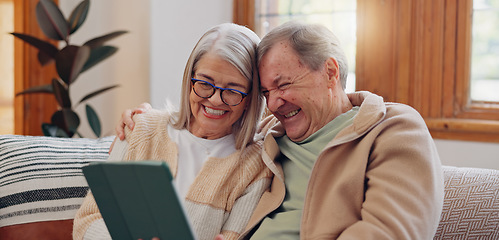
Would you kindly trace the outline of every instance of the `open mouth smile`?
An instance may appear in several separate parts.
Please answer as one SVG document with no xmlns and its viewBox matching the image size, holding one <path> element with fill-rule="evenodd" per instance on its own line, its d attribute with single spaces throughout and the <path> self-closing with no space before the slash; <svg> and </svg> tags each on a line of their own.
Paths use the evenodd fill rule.
<svg viewBox="0 0 499 240">
<path fill-rule="evenodd" d="M 293 111 L 292 111 L 285 115 L 284 116 L 285 118 L 289 118 L 294 116 L 300 112 L 300 109 L 298 109 Z"/>
<path fill-rule="evenodd" d="M 213 109 L 206 106 L 204 106 L 205 112 L 212 115 L 220 116 L 226 113 L 228 111 Z"/>
</svg>

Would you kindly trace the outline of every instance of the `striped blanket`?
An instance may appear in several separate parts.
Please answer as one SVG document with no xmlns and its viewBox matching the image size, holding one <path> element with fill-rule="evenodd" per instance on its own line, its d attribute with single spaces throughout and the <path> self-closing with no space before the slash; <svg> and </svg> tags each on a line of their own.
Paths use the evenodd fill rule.
<svg viewBox="0 0 499 240">
<path fill-rule="evenodd" d="M 86 194 L 88 187 L 80 168 L 93 161 L 102 161 L 108 158 L 108 149 L 114 137 L 107 137 L 99 139 L 75 138 L 60 138 L 33 136 L 9 135 L 0 135 L 0 227 L 24 223 L 57 220 L 72 219 Z"/>
</svg>

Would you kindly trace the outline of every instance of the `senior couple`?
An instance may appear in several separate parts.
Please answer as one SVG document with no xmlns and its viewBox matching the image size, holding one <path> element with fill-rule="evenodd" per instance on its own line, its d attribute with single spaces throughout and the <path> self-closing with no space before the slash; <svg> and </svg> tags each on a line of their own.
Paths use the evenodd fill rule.
<svg viewBox="0 0 499 240">
<path fill-rule="evenodd" d="M 401 104 L 384 102 L 382 97 L 368 92 L 345 93 L 347 73 L 347 60 L 336 37 L 323 26 L 288 22 L 269 32 L 261 41 L 250 29 L 234 24 L 221 24 L 207 31 L 195 46 L 186 65 L 183 78 L 180 111 L 151 109 L 149 105 L 133 110 L 126 110 L 117 129 L 118 138 L 111 151 L 109 160 L 139 161 L 149 159 L 168 162 L 175 179 L 175 184 L 198 239 L 432 239 L 438 225 L 443 202 L 443 180 L 440 162 L 434 143 L 421 116 L 411 107 Z M 73 236 L 77 239 L 110 238 L 90 192 L 75 217 Z M 272 115 L 260 120 L 263 109 L 263 99 Z"/>
</svg>

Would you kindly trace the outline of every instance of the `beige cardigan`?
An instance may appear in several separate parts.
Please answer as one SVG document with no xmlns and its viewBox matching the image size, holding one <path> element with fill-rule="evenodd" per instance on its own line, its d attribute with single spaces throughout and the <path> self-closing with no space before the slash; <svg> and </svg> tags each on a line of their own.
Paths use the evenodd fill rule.
<svg viewBox="0 0 499 240">
<path fill-rule="evenodd" d="M 198 239 L 214 239 L 216 235 L 222 233 L 226 239 L 236 239 L 243 231 L 261 195 L 269 186 L 272 174 L 261 160 L 261 140 L 224 158 L 211 158 L 205 163 L 188 191 L 184 205 Z M 129 144 L 124 160 L 155 160 L 167 162 L 171 169 L 172 175 L 176 177 L 178 157 L 177 145 L 168 136 L 167 127 L 169 115 L 166 111 L 151 110 L 146 113 L 134 116 L 136 124 L 133 132 L 127 131 L 126 138 Z M 75 217 L 73 235 L 75 239 L 82 239 L 90 225 L 102 218 L 90 192 Z"/>
<path fill-rule="evenodd" d="M 407 239 L 432 239 L 437 228 L 442 208 L 444 191 L 441 165 L 436 148 L 423 119 L 415 110 L 406 105 L 391 103 L 384 103 L 382 97 L 366 92 L 348 94 L 353 106 L 361 106 L 352 124 L 341 131 L 326 147 L 320 154 L 313 168 L 309 182 L 301 222 L 300 239 L 392 239 L 396 240 Z M 264 120 L 262 127 L 265 134 L 263 160 L 275 174 L 270 190 L 264 193 L 254 213 L 242 238 L 249 236 L 249 232 L 268 214 L 280 206 L 285 196 L 284 177 L 281 165 L 274 161 L 280 152 L 274 138 L 284 134 L 283 127 L 271 116 Z"/>
</svg>

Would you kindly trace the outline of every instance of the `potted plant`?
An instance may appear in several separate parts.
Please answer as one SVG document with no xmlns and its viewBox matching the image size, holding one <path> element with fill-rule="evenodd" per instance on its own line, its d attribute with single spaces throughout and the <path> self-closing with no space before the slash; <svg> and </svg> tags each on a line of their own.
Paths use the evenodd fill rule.
<svg viewBox="0 0 499 240">
<path fill-rule="evenodd" d="M 48 93 L 51 94 L 56 98 L 59 108 L 51 117 L 51 123 L 43 123 L 41 127 L 45 136 L 70 137 L 76 134 L 82 137 L 80 133 L 77 131 L 80 124 L 80 118 L 74 110 L 74 108 L 92 98 L 118 86 L 119 85 L 113 85 L 100 89 L 94 91 L 86 95 L 79 101 L 75 104 L 71 101 L 70 94 L 70 87 L 77 79 L 79 75 L 114 54 L 118 49 L 113 46 L 103 45 L 108 41 L 121 35 L 128 31 L 117 31 L 94 38 L 86 42 L 82 46 L 71 44 L 70 40 L 70 36 L 78 30 L 86 19 L 90 4 L 90 0 L 84 0 L 77 5 L 67 20 L 66 19 L 59 8 L 52 0 L 41 0 L 37 3 L 36 10 L 37 21 L 42 31 L 48 38 L 63 42 L 64 46 L 60 48 L 48 42 L 26 34 L 12 32 L 11 34 L 38 49 L 38 61 L 43 66 L 55 61 L 56 70 L 58 74 L 58 78 L 52 79 L 51 83 L 46 84 L 29 88 L 16 94 Z M 101 125 L 97 114 L 93 107 L 86 103 L 86 116 L 91 129 L 98 138 L 101 134 Z"/>
</svg>

